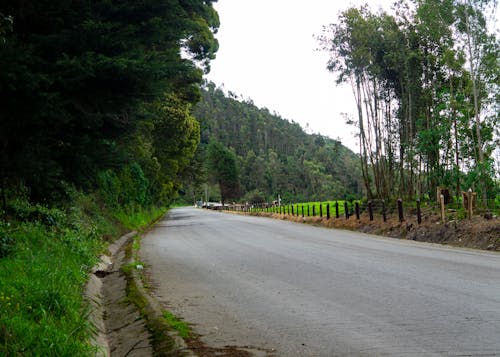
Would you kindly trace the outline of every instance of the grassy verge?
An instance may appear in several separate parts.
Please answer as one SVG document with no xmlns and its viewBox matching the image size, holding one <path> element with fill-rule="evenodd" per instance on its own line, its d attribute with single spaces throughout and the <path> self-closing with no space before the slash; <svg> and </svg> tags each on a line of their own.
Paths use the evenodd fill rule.
<svg viewBox="0 0 500 357">
<path fill-rule="evenodd" d="M 48 356 L 87 356 L 96 354 L 95 348 L 88 343 L 92 330 L 87 318 L 88 308 L 84 302 L 82 293 L 89 269 L 96 263 L 99 253 L 103 252 L 106 245 L 105 241 L 118 237 L 125 229 L 140 229 L 163 213 L 165 209 L 137 209 L 131 212 L 119 214 L 104 211 L 92 196 L 86 196 L 75 193 L 68 207 L 52 209 L 39 205 L 34 205 L 22 200 L 9 202 L 9 216 L 7 221 L 0 221 L 0 356 L 23 356 L 27 355 Z"/>
<path fill-rule="evenodd" d="M 122 223 L 127 229 L 132 230 L 140 230 L 145 228 L 149 226 L 153 222 L 157 220 L 164 215 L 166 211 L 166 207 L 151 207 L 149 208 L 121 209 L 114 212 L 113 216 Z"/>
</svg>

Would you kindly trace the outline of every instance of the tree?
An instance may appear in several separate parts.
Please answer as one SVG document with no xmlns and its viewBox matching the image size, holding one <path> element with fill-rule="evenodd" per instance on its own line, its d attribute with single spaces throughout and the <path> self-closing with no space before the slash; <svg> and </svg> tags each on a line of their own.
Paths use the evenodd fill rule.
<svg viewBox="0 0 500 357">
<path fill-rule="evenodd" d="M 212 6 L 212 0 L 177 0 L 161 2 L 151 0 L 111 2 L 102 0 L 71 2 L 61 0 L 47 1 L 20 1 L 5 0 L 0 5 L 0 107 L 0 145 L 2 153 L 0 170 L 11 184 L 21 183 L 29 187 L 34 199 L 47 199 L 61 187 L 61 182 L 66 181 L 84 188 L 91 188 L 99 171 L 119 168 L 136 160 L 132 157 L 137 148 L 131 148 L 127 139 L 141 132 L 151 119 L 147 111 L 151 105 L 174 93 L 183 106 L 199 100 L 203 72 L 209 70 L 208 61 L 214 58 L 218 45 L 213 35 L 219 24 L 217 14 Z M 4 19 L 11 19 L 11 30 L 6 28 Z"/>
<path fill-rule="evenodd" d="M 232 151 L 220 143 L 213 140 L 208 146 L 207 153 L 207 159 L 208 173 L 214 182 L 217 182 L 219 186 L 221 194 L 221 200 L 223 204 L 229 199 L 233 199 L 239 197 L 239 173 L 236 156 Z"/>
<path fill-rule="evenodd" d="M 486 13 L 490 11 L 495 12 L 497 5 L 497 0 L 469 0 L 457 1 L 457 29 L 461 37 L 459 38 L 466 54 L 472 86 L 473 110 L 474 123 L 470 126 L 475 128 L 475 134 L 477 166 L 476 168 L 480 175 L 483 203 L 487 201 L 488 184 L 489 172 L 492 166 L 490 157 L 492 150 L 487 144 L 484 135 L 488 135 L 489 128 L 498 127 L 498 110 L 499 48 L 498 40 L 488 30 L 488 24 L 486 20 Z"/>
<path fill-rule="evenodd" d="M 463 3 L 456 0 L 415 0 L 412 7 L 402 0 L 395 4 L 395 16 L 381 12 L 374 14 L 366 7 L 348 9 L 341 13 L 338 22 L 326 27 L 319 40 L 324 49 L 331 55 L 326 68 L 337 74 L 337 83 L 351 83 L 358 112 L 357 120 L 350 120 L 358 129 L 362 173 L 368 197 L 374 195 L 387 198 L 391 195 L 411 197 L 428 193 L 433 196 L 436 186 L 455 182 L 457 195 L 460 190 L 462 174 L 469 176 L 468 182 L 479 176 L 483 193 L 488 191 L 488 176 L 492 175 L 490 158 L 494 142 L 493 129 L 498 123 L 498 43 L 493 35 L 489 34 L 484 16 L 486 5 L 497 1 L 480 0 Z"/>
</svg>

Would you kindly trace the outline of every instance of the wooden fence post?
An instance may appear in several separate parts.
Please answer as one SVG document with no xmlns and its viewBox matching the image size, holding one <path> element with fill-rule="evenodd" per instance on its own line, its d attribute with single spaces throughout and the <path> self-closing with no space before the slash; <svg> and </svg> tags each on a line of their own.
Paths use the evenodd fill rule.
<svg viewBox="0 0 500 357">
<path fill-rule="evenodd" d="M 313 203 L 312 210 L 312 215 L 314 218 L 315 214 L 315 206 Z"/>
<path fill-rule="evenodd" d="M 468 214 L 468 218 L 469 220 L 472 219 L 473 211 L 473 196 L 472 191 L 469 187 L 469 189 L 467 193 L 468 205 L 467 209 Z"/>
<path fill-rule="evenodd" d="M 441 217 L 443 224 L 445 221 L 445 202 L 444 195 L 442 194 L 440 194 L 439 199 L 440 205 Z"/>
<path fill-rule="evenodd" d="M 329 221 L 330 217 L 330 205 L 328 202 L 326 207 L 327 213 L 326 211 L 327 215 L 327 218 Z"/>
<path fill-rule="evenodd" d="M 383 200 L 382 203 L 382 209 L 383 221 L 385 222 L 387 221 L 386 208 L 385 204 L 385 200 Z"/>
<path fill-rule="evenodd" d="M 357 201 L 356 200 L 355 205 L 356 219 L 359 220 L 360 218 L 360 211 L 359 202 Z"/>
<path fill-rule="evenodd" d="M 320 217 L 323 217 L 323 206 L 321 202 L 320 203 L 319 207 L 320 211 Z"/>
<path fill-rule="evenodd" d="M 347 219 L 349 219 L 349 214 L 348 205 L 347 201 L 344 201 L 344 205 L 345 217 Z"/>
<path fill-rule="evenodd" d="M 302 216 L 304 219 L 304 205 L 302 205 Z"/>
<path fill-rule="evenodd" d="M 404 221 L 403 206 L 402 199 L 398 199 L 397 203 L 398 209 L 399 221 L 402 222 Z"/>
<path fill-rule="evenodd" d="M 339 205 L 337 200 L 335 203 L 336 218 L 338 219 L 339 217 Z"/>
<path fill-rule="evenodd" d="M 311 216 L 310 215 L 310 207 L 308 203 L 307 208 L 307 217 Z"/>
<path fill-rule="evenodd" d="M 369 201 L 368 204 L 369 217 L 370 221 L 373 221 L 373 212 L 372 201 Z"/>
<path fill-rule="evenodd" d="M 291 209 L 291 215 L 294 216 L 294 207 L 292 204 Z"/>
<path fill-rule="evenodd" d="M 421 212 L 420 199 L 417 199 L 416 203 L 417 205 L 417 220 L 418 224 L 421 224 L 422 221 Z"/>
</svg>

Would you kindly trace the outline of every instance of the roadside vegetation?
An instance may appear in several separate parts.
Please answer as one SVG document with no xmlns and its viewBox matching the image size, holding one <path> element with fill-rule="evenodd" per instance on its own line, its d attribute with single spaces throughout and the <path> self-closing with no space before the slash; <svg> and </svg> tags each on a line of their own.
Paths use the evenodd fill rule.
<svg viewBox="0 0 500 357">
<path fill-rule="evenodd" d="M 181 189 L 181 180 L 199 143 L 199 125 L 190 110 L 200 97 L 200 84 L 219 45 L 213 35 L 220 23 L 211 1 L 115 2 L 99 1 L 70 3 L 60 0 L 47 2 L 29 1 L 4 1 L 0 6 L 0 187 L 0 356 L 85 356 L 95 354 L 88 341 L 93 328 L 87 320 L 87 308 L 83 302 L 82 291 L 88 273 L 108 244 L 125 232 L 143 227 L 165 211 Z"/>
<path fill-rule="evenodd" d="M 95 195 L 85 195 L 73 190 L 65 207 L 49 208 L 44 205 L 30 203 L 27 199 L 19 198 L 8 202 L 9 215 L 7 220 L 0 221 L 0 355 L 31 355 L 60 356 L 71 355 L 78 356 L 91 355 L 95 352 L 89 343 L 92 327 L 87 320 L 88 308 L 84 302 L 82 294 L 89 270 L 97 261 L 99 254 L 105 251 L 107 241 L 112 241 L 125 231 L 131 229 L 140 229 L 163 213 L 165 209 L 139 206 L 123 209 L 103 209 Z M 133 212 L 130 219 L 123 211 Z"/>
</svg>

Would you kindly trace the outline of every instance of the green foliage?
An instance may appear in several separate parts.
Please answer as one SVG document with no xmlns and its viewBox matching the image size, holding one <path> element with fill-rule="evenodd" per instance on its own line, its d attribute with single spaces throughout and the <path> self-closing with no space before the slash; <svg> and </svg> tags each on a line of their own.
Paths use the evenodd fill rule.
<svg viewBox="0 0 500 357">
<path fill-rule="evenodd" d="M 177 179 L 192 159 L 199 142 L 199 124 L 190 113 L 190 106 L 183 102 L 173 95 L 169 95 L 164 101 L 154 103 L 151 110 L 154 116 L 153 124 L 154 128 L 151 133 L 155 156 L 160 164 L 160 168 L 156 178 L 156 182 L 161 188 L 158 194 L 161 201 L 168 202 L 177 192 L 180 186 Z"/>
<path fill-rule="evenodd" d="M 237 198 L 239 195 L 239 173 L 236 156 L 233 152 L 220 143 L 215 141 L 211 141 L 208 146 L 207 151 L 207 163 L 209 175 L 213 180 L 213 181 L 218 183 L 220 190 L 222 203 L 226 202 L 227 199 Z"/>
<path fill-rule="evenodd" d="M 106 1 L 70 3 L 57 0 L 51 2 L 29 1 L 25 2 L 5 1 L 0 7 L 0 107 L 1 132 L 0 179 L 9 185 L 26 184 L 32 199 L 57 201 L 63 188 L 60 182 L 69 182 L 83 189 L 93 189 L 99 172 L 110 170 L 137 180 L 141 174 L 135 165 L 139 165 L 144 176 L 142 188 L 135 182 L 128 182 L 143 191 L 134 197 L 141 202 L 148 199 L 144 189 L 149 181 L 148 192 L 156 199 L 171 200 L 177 189 L 176 175 L 190 159 L 198 141 L 197 122 L 188 115 L 189 104 L 198 101 L 203 70 L 207 71 L 218 47 L 214 34 L 220 22 L 211 1 L 197 1 L 177 0 L 160 3 L 153 1 L 113 3 Z M 150 188 L 164 185 L 157 193 Z M 126 183 L 126 177 L 121 177 L 122 184 Z"/>
<path fill-rule="evenodd" d="M 139 229 L 166 211 L 160 206 L 169 204 L 175 197 L 180 186 L 179 177 L 193 156 L 199 141 L 199 124 L 191 115 L 191 105 L 199 99 L 203 72 L 207 72 L 218 47 L 214 34 L 220 23 L 211 1 L 189 0 L 125 2 L 14 1 L 8 0 L 0 4 L 0 145 L 0 180 L 4 221 L 0 225 L 0 355 L 82 356 L 95 354 L 88 342 L 91 332 L 81 294 L 89 267 L 95 263 L 97 254 L 103 249 L 103 241 L 118 236 L 125 228 Z"/>
<path fill-rule="evenodd" d="M 208 83 L 202 93 L 202 101 L 194 107 L 194 114 L 200 122 L 201 132 L 201 144 L 195 160 L 208 162 L 207 148 L 211 141 L 216 141 L 233 151 L 236 156 L 240 177 L 241 195 L 249 199 L 248 192 L 260 191 L 266 200 L 276 200 L 278 195 L 288 200 L 324 199 L 334 196 L 343 196 L 349 192 L 359 196 L 359 159 L 338 141 L 318 135 L 308 135 L 297 123 L 287 121 L 275 114 L 271 114 L 267 109 L 259 109 L 249 101 L 240 100 L 233 94 L 226 95 L 212 83 Z M 195 197 L 204 197 L 204 187 L 199 184 L 194 189 L 186 179 L 185 184 Z"/>
<path fill-rule="evenodd" d="M 92 348 L 88 343 L 90 328 L 81 294 L 83 285 L 87 278 L 87 271 L 97 260 L 97 253 L 102 250 L 103 245 L 94 226 L 89 227 L 83 220 L 78 223 L 72 222 L 76 215 L 53 208 L 49 209 L 38 205 L 33 207 L 28 203 L 16 202 L 17 211 L 22 217 L 22 221 L 13 225 L 3 225 L 0 232 L 9 236 L 16 242 L 9 255 L 0 258 L 0 355 L 87 355 L 92 353 Z M 25 214 L 34 215 L 40 218 L 33 221 L 25 221 Z"/>
<path fill-rule="evenodd" d="M 92 328 L 87 318 L 87 306 L 83 303 L 82 292 L 89 270 L 97 261 L 98 254 L 104 250 L 105 246 L 103 238 L 110 240 L 123 232 L 123 227 L 140 230 L 147 226 L 166 212 L 164 208 L 134 206 L 134 209 L 117 206 L 104 209 L 100 204 L 98 195 L 86 195 L 67 187 L 68 200 L 61 207 L 50 207 L 39 204 L 32 204 L 19 194 L 16 199 L 8 201 L 9 221 L 0 221 L 0 355 L 88 356 L 96 353 L 89 343 Z"/>
<path fill-rule="evenodd" d="M 122 168 L 118 175 L 110 169 L 102 172 L 98 174 L 99 186 L 99 195 L 107 206 L 111 208 L 132 206 L 136 205 L 143 206 L 147 205 L 151 200 L 148 190 L 150 185 L 141 168 L 137 163 L 133 163 Z"/>
<path fill-rule="evenodd" d="M 132 208 L 128 208 L 120 209 L 114 211 L 113 215 L 122 225 L 128 229 L 133 230 L 137 230 L 148 225 L 148 224 L 164 215 L 167 210 L 165 207 L 152 207 L 146 208 L 138 207 Z"/>
<path fill-rule="evenodd" d="M 248 192 L 241 198 L 242 202 L 247 202 L 253 204 L 258 204 L 256 205 L 262 204 L 266 202 L 266 199 L 264 193 L 256 189 L 250 192 Z"/>
<path fill-rule="evenodd" d="M 10 224 L 6 223 L 7 222 L 0 221 L 0 259 L 7 256 L 14 250 L 16 241 L 15 240 L 12 236 L 12 235 L 9 231 Z"/>
<path fill-rule="evenodd" d="M 348 120 L 356 127 L 360 139 L 361 165 L 365 189 L 369 198 L 414 197 L 426 194 L 434 195 L 436 186 L 446 184 L 453 187 L 456 193 L 465 188 L 464 183 L 474 183 L 484 198 L 495 192 L 490 178 L 499 174 L 487 169 L 496 143 L 492 133 L 498 125 L 498 40 L 489 30 L 485 15 L 495 7 L 495 1 L 471 1 L 466 3 L 453 0 L 425 0 L 409 4 L 403 1 L 394 3 L 394 13 L 372 12 L 367 5 L 358 8 L 352 7 L 342 12 L 335 23 L 329 25 L 318 39 L 330 56 L 327 67 L 337 75 L 337 82 L 351 84 L 358 110 L 356 120 Z"/>
</svg>

